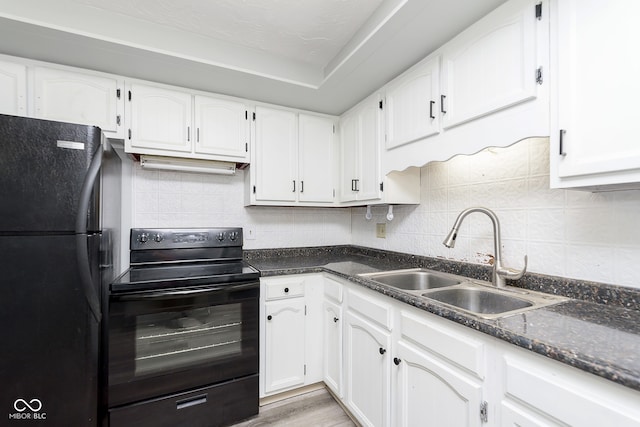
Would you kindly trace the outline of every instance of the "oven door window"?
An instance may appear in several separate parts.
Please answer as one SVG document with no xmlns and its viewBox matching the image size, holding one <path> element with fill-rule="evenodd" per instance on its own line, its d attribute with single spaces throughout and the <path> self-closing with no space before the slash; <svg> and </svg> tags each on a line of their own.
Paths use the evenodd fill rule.
<svg viewBox="0 0 640 427">
<path fill-rule="evenodd" d="M 150 292 L 112 297 L 110 304 L 109 329 L 109 405 L 113 406 L 163 394 L 210 384 L 257 373 L 258 367 L 258 283 L 226 286 L 222 288 L 197 288 Z"/>
</svg>

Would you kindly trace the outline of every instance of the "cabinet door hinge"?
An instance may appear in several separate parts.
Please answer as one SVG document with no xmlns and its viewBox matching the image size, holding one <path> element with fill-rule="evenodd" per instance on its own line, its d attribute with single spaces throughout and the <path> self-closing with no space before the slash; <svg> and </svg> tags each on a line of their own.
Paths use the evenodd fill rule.
<svg viewBox="0 0 640 427">
<path fill-rule="evenodd" d="M 542 2 L 539 3 L 535 5 L 535 17 L 539 20 L 543 19 L 542 18 Z"/>
<path fill-rule="evenodd" d="M 116 122 L 119 127 L 121 124 L 121 115 L 117 115 L 116 118 Z"/>
<path fill-rule="evenodd" d="M 128 92 L 128 101 L 131 101 L 132 99 L 132 92 L 130 89 Z"/>
<path fill-rule="evenodd" d="M 480 406 L 480 416 L 481 422 L 485 423 L 488 422 L 488 403 L 485 401 L 483 401 Z"/>
<path fill-rule="evenodd" d="M 536 73 L 536 83 L 540 85 L 542 85 L 543 81 L 543 67 L 541 66 L 537 68 Z"/>
<path fill-rule="evenodd" d="M 121 89 L 117 89 L 116 91 L 116 95 L 117 99 L 120 99 L 121 97 Z"/>
</svg>

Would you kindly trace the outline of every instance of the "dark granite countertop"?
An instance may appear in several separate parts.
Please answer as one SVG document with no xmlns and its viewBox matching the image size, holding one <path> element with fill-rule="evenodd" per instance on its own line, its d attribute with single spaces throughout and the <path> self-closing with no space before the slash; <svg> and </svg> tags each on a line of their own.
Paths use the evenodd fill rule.
<svg viewBox="0 0 640 427">
<path fill-rule="evenodd" d="M 332 247 L 256 250 L 245 250 L 246 260 L 260 271 L 263 277 L 278 275 L 328 272 L 388 296 L 510 343 L 634 389 L 640 391 L 640 292 L 620 287 L 533 274 L 527 274 L 524 279 L 509 285 L 566 296 L 572 299 L 562 303 L 492 320 L 483 319 L 415 295 L 363 278 L 358 274 L 405 268 L 422 267 L 487 281 L 490 267 L 351 246 Z"/>
</svg>

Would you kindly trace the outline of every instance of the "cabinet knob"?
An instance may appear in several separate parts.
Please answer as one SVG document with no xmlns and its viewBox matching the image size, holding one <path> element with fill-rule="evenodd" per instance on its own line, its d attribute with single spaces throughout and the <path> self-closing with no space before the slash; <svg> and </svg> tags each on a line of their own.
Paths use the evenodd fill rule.
<svg viewBox="0 0 640 427">
<path fill-rule="evenodd" d="M 401 359 L 394 357 L 393 362 L 397 367 L 401 362 Z"/>
<path fill-rule="evenodd" d="M 268 315 L 267 318 L 267 320 L 272 320 L 272 315 Z"/>
<path fill-rule="evenodd" d="M 386 353 L 386 349 L 385 349 L 381 347 L 379 348 L 379 352 L 382 356 L 383 355 Z"/>
<path fill-rule="evenodd" d="M 333 320 L 336 324 L 337 323 L 339 319 L 340 318 L 334 317 Z"/>
<path fill-rule="evenodd" d="M 284 292 L 287 293 L 289 292 L 289 288 L 287 286 L 285 289 L 284 287 Z"/>
</svg>

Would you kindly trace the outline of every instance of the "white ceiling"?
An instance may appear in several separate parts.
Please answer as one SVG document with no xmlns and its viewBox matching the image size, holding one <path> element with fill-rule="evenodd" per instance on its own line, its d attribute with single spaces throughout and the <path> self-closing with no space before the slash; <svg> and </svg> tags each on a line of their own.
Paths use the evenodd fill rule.
<svg viewBox="0 0 640 427">
<path fill-rule="evenodd" d="M 340 114 L 506 0 L 108 0 L 0 0 L 0 52 L 107 72 L 331 114 Z"/>
</svg>

